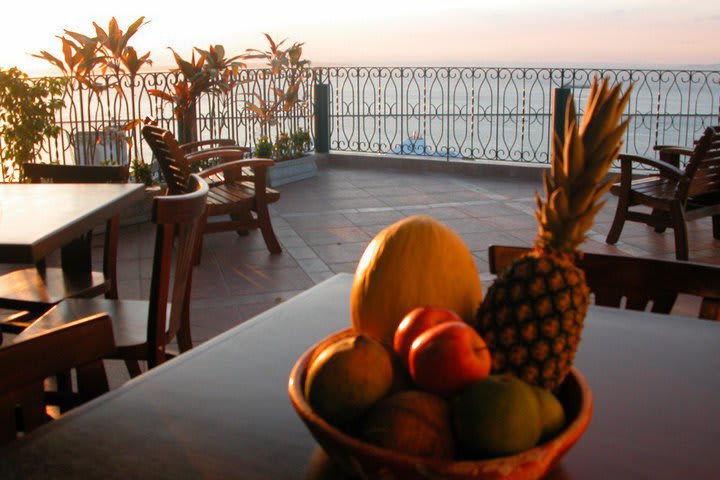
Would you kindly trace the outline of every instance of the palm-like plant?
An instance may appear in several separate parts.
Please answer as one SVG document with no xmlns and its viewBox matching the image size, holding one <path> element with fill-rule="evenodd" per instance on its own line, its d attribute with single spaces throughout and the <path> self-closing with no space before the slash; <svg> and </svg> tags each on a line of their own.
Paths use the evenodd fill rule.
<svg viewBox="0 0 720 480">
<path fill-rule="evenodd" d="M 148 93 L 163 100 L 170 102 L 174 105 L 174 113 L 178 119 L 192 109 L 195 105 L 195 101 L 203 91 L 207 91 L 210 82 L 209 77 L 204 71 L 205 57 L 202 53 L 196 61 L 194 50 L 190 61 L 184 60 L 179 54 L 169 47 L 173 54 L 177 66 L 172 71 L 177 73 L 182 76 L 182 80 L 176 82 L 172 93 L 166 91 L 155 89 L 150 89 Z"/>
<path fill-rule="evenodd" d="M 102 61 L 102 66 L 103 74 L 108 69 L 112 71 L 115 75 L 119 75 L 124 72 L 132 77 L 136 76 L 142 66 L 153 64 L 150 58 L 150 52 L 138 57 L 137 53 L 133 47 L 128 45 L 129 41 L 142 26 L 149 22 L 144 22 L 144 17 L 141 16 L 126 29 L 125 33 L 120 29 L 116 20 L 114 17 L 110 20 L 107 31 L 100 27 L 97 23 L 93 22 L 96 33 L 95 39 L 100 43 L 101 47 L 105 54 Z"/>
<path fill-rule="evenodd" d="M 99 91 L 104 87 L 92 80 L 92 75 L 95 70 L 102 62 L 103 58 L 100 52 L 100 45 L 96 39 L 74 32 L 66 31 L 64 33 L 68 36 L 56 37 L 61 40 L 63 57 L 61 60 L 46 51 L 42 51 L 38 54 L 34 54 L 31 56 L 45 60 L 60 69 L 64 76 L 74 79 L 84 86 L 95 92 Z"/>
<path fill-rule="evenodd" d="M 124 33 L 119 27 L 114 16 L 109 23 L 107 32 L 93 21 L 96 36 L 92 37 L 76 32 L 64 30 L 65 36 L 58 37 L 62 43 L 63 59 L 58 58 L 46 51 L 42 51 L 33 56 L 47 61 L 61 70 L 64 75 L 73 78 L 94 91 L 98 91 L 106 88 L 107 84 L 100 84 L 92 81 L 92 76 L 99 74 L 105 74 L 109 70 L 117 76 L 124 73 L 134 77 L 143 66 L 152 64 L 149 52 L 139 57 L 134 48 L 127 44 L 141 26 L 145 25 L 144 17 L 139 17 Z"/>
<path fill-rule="evenodd" d="M 174 84 L 172 93 L 152 88 L 149 93 L 174 105 L 174 112 L 179 124 L 179 136 L 182 141 L 194 141 L 196 103 L 202 94 L 207 93 L 214 95 L 225 95 L 231 90 L 234 84 L 232 80 L 232 68 L 237 65 L 245 66 L 236 61 L 240 56 L 226 58 L 225 49 L 222 45 L 212 45 L 206 50 L 194 47 L 190 61 L 186 60 L 171 48 L 177 67 L 171 70 L 177 73 L 181 78 Z"/>
<path fill-rule="evenodd" d="M 268 74 L 270 82 L 271 99 L 265 99 L 256 92 L 252 101 L 248 102 L 245 108 L 257 117 L 266 133 L 267 126 L 278 126 L 278 115 L 282 112 L 286 114 L 303 103 L 299 95 L 310 61 L 302 59 L 302 48 L 304 44 L 296 42 L 286 49 L 281 48 L 288 39 L 276 43 L 269 34 L 265 33 L 270 49 L 263 51 L 256 49 L 247 49 L 243 59 L 257 59 L 266 60 L 267 71 L 261 73 L 261 78 Z M 282 82 L 286 82 L 283 88 Z"/>
<path fill-rule="evenodd" d="M 127 101 L 126 92 L 121 85 L 121 77 L 125 75 L 129 76 L 130 100 L 131 111 L 129 120 L 117 127 L 113 126 L 131 148 L 133 144 L 133 137 L 125 133 L 133 131 L 140 122 L 136 117 L 135 104 L 134 78 L 143 66 L 151 65 L 150 52 L 139 56 L 133 47 L 128 45 L 130 40 L 137 32 L 139 28 L 145 24 L 144 17 L 140 17 L 123 32 L 113 16 L 106 31 L 93 21 L 96 36 L 92 37 L 76 32 L 64 30 L 64 36 L 58 37 L 62 44 L 62 59 L 56 57 L 45 50 L 32 56 L 45 60 L 60 69 L 65 77 L 77 81 L 80 86 L 88 89 L 89 93 L 86 113 L 82 105 L 82 96 L 80 111 L 81 116 L 80 123 L 84 123 L 84 117 L 87 112 L 88 121 L 92 117 L 91 104 L 92 97 L 108 88 L 114 88 L 119 96 Z M 103 74 L 104 83 L 96 81 Z M 115 78 L 107 77 L 108 70 Z"/>
<path fill-rule="evenodd" d="M 138 143 L 133 139 L 138 133 L 136 127 L 143 122 L 137 117 L 135 97 L 135 78 L 142 67 L 152 65 L 149 51 L 139 57 L 134 47 L 128 45 L 130 40 L 143 25 L 147 24 L 142 15 L 123 32 L 114 17 L 110 21 L 106 31 L 93 21 L 96 34 L 96 39 L 99 43 L 104 54 L 101 61 L 100 68 L 103 73 L 110 71 L 114 74 L 116 80 L 113 85 L 121 98 L 126 98 L 125 91 L 121 85 L 121 76 L 126 74 L 129 79 L 131 118 L 119 127 L 120 132 L 130 148 Z M 139 153 L 136 146 L 136 157 L 139 158 Z"/>
</svg>

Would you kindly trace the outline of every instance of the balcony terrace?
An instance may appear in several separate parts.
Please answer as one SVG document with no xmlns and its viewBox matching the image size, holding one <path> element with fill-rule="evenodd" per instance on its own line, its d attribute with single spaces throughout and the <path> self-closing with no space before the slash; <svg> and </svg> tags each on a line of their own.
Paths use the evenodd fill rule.
<svg viewBox="0 0 720 480">
<path fill-rule="evenodd" d="M 259 232 L 255 231 L 244 237 L 231 232 L 206 235 L 204 243 L 202 261 L 194 272 L 191 311 L 193 341 L 199 344 L 241 323 L 339 272 L 353 272 L 364 249 L 374 235 L 389 224 L 409 215 L 427 214 L 438 218 L 460 234 L 475 257 L 485 288 L 492 279 L 487 262 L 487 249 L 490 244 L 530 245 L 535 235 L 534 196 L 540 185 L 540 170 L 535 168 L 507 167 L 497 171 L 453 172 L 448 163 L 432 170 L 423 168 L 422 163 L 380 167 L 363 165 L 357 160 L 336 155 L 320 164 L 319 175 L 313 178 L 279 187 L 282 199 L 272 206 L 273 223 L 283 249 L 281 255 L 269 255 Z M 615 201 L 611 196 L 599 215 L 584 247 L 585 251 L 674 259 L 673 233 L 656 234 L 649 226 L 628 222 L 618 245 L 608 246 L 604 240 L 614 215 Z M 149 222 L 122 228 L 119 250 L 119 293 L 121 298 L 144 298 L 149 290 L 153 236 L 154 232 Z M 720 264 L 720 240 L 713 240 L 711 218 L 688 223 L 691 261 Z M 121 383 L 126 375 L 123 364 L 113 371 L 114 380 Z M 678 307 L 689 311 L 697 306 L 692 299 L 685 299 Z M 99 242 L 96 253 L 103 252 Z"/>
<path fill-rule="evenodd" d="M 283 130 L 303 127 L 312 131 L 314 145 L 324 144 L 332 151 L 320 163 L 319 176 L 279 187 L 281 200 L 271 206 L 272 221 L 283 249 L 282 255 L 270 256 L 258 232 L 242 237 L 232 232 L 205 236 L 202 262 L 194 272 L 191 319 L 194 343 L 199 344 L 340 272 L 353 272 L 366 245 L 379 230 L 404 217 L 424 212 L 441 220 L 457 231 L 472 251 L 485 286 L 492 280 L 486 259 L 489 244 L 531 245 L 536 230 L 533 211 L 542 169 L 548 166 L 555 89 L 564 86 L 582 107 L 588 81 L 595 75 L 610 77 L 611 82 L 635 83 L 634 98 L 626 113 L 632 122 L 624 140 L 624 152 L 652 156 L 654 144 L 690 144 L 706 126 L 717 123 L 719 71 L 684 71 L 567 69 L 411 69 L 367 68 L 316 68 L 303 87 L 310 109 L 290 113 L 279 120 Z M 64 163 L 79 163 L 84 150 L 74 143 L 86 132 L 104 139 L 106 127 L 151 114 L 170 130 L 178 129 L 170 107 L 147 94 L 148 86 L 171 85 L 177 79 L 171 73 L 144 75 L 139 86 L 128 86 L 135 103 L 125 104 L 112 97 L 113 89 L 94 97 L 75 84 L 65 92 L 66 109 L 58 114 L 64 134 L 43 146 L 43 160 Z M 196 129 L 198 139 L 229 137 L 244 145 L 255 145 L 261 130 L 257 121 L 237 106 L 237 100 L 253 93 L 268 95 L 257 71 L 243 71 L 247 77 L 224 103 L 204 96 L 198 104 Z M 584 246 L 585 251 L 675 259 L 673 233 L 657 234 L 650 227 L 628 222 L 617 245 L 609 246 L 604 241 L 614 215 L 616 200 L 610 196 Z M 146 223 L 123 228 L 120 241 L 119 296 L 129 299 L 146 297 L 149 290 L 153 235 L 152 225 Z M 720 241 L 713 238 L 710 218 L 688 223 L 691 261 L 720 264 Z M 123 163 L 136 159 L 149 164 L 154 160 L 135 130 L 130 148 L 121 155 L 97 143 L 96 152 Z M 325 117 L 324 139 L 313 128 L 313 118 Z M 326 103 L 318 102 L 316 85 L 325 84 Z M 692 301 L 685 301 L 678 308 L 694 308 Z M 405 154 L 419 155 L 420 159 L 408 159 Z M 126 375 L 122 367 L 113 376 Z M 103 251 L 98 241 L 97 256 Z"/>
</svg>

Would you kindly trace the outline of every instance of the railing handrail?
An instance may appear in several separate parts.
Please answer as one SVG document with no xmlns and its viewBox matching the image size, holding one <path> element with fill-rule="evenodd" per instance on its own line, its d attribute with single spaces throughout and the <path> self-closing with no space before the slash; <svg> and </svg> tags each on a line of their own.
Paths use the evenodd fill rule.
<svg viewBox="0 0 720 480">
<path fill-rule="evenodd" d="M 608 76 L 612 82 L 634 82 L 635 86 L 627 114 L 631 122 L 625 137 L 625 152 L 653 156 L 652 147 L 658 143 L 690 144 L 708 124 L 720 123 L 720 70 L 699 68 L 686 69 L 674 68 L 491 66 L 402 66 L 313 66 L 303 84 L 301 95 L 309 103 L 279 117 L 279 126 L 269 133 L 302 127 L 312 131 L 314 123 L 314 84 L 320 82 L 329 86 L 328 124 L 331 150 L 372 153 L 420 155 L 446 159 L 494 160 L 545 164 L 549 161 L 551 123 L 552 89 L 562 86 L 570 88 L 582 115 L 588 85 L 594 75 Z M 125 95 L 119 95 L 114 88 L 93 94 L 71 81 L 64 96 L 66 105 L 57 116 L 63 132 L 57 139 L 48 139 L 43 148 L 43 160 L 65 163 L 88 161 L 94 155 L 104 155 L 130 162 L 136 158 L 149 163 L 152 157 L 142 143 L 138 131 L 110 132 L 106 127 L 151 115 L 163 126 L 175 130 L 172 106 L 149 94 L 150 89 L 170 90 L 179 77 L 176 71 L 144 71 L 133 77 L 108 75 L 95 77 L 99 82 L 119 81 Z M 244 107 L 243 100 L 256 93 L 268 98 L 268 87 L 259 74 L 264 68 L 240 69 L 238 76 L 241 80 L 225 99 L 203 96 L 198 104 L 197 132 L 199 138 L 229 137 L 244 145 L 254 145 L 262 130 L 257 120 Z M 80 140 L 84 135 L 90 139 L 84 145 Z"/>
</svg>

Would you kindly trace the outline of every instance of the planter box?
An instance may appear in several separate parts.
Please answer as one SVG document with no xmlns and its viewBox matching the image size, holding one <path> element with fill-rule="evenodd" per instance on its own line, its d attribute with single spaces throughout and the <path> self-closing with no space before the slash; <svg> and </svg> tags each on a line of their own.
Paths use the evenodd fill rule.
<svg viewBox="0 0 720 480">
<path fill-rule="evenodd" d="M 152 208 L 154 197 L 166 194 L 166 185 L 155 185 L 150 187 L 145 187 L 145 198 L 140 202 L 132 206 L 120 215 L 120 222 L 121 226 L 128 226 L 146 222 L 151 219 Z"/>
<path fill-rule="evenodd" d="M 268 182 L 271 187 L 275 187 L 293 182 L 309 178 L 317 175 L 317 167 L 315 159 L 315 154 L 309 154 L 299 158 L 290 160 L 279 161 L 273 166 L 268 169 Z"/>
<path fill-rule="evenodd" d="M 124 139 L 119 136 L 118 133 L 111 131 L 81 131 L 74 133 L 72 139 L 75 156 L 75 163 L 78 165 L 100 165 L 105 161 L 112 162 L 109 164 L 128 165 L 128 146 Z"/>
</svg>

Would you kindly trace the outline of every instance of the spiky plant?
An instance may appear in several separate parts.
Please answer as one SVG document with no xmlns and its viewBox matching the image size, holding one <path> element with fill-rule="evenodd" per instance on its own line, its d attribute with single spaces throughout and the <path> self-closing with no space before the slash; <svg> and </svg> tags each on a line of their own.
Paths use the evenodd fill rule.
<svg viewBox="0 0 720 480">
<path fill-rule="evenodd" d="M 538 233 L 533 251 L 516 260 L 501 274 L 490 288 L 478 312 L 478 329 L 492 352 L 494 373 L 509 372 L 529 382 L 552 390 L 562 383 L 570 368 L 576 351 L 589 301 L 589 291 L 583 271 L 573 264 L 580 253 L 578 247 L 585 239 L 596 214 L 604 204 L 603 198 L 613 182 L 607 178 L 608 169 L 619 153 L 627 122 L 620 119 L 629 99 L 630 87 L 622 96 L 619 85 L 609 89 L 607 79 L 600 84 L 594 79 L 582 123 L 579 128 L 572 97 L 566 111 L 564 143 L 555 134 L 551 168 L 544 176 L 544 198 L 536 194 Z"/>
</svg>

